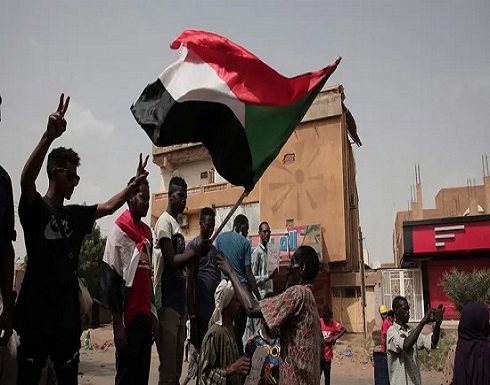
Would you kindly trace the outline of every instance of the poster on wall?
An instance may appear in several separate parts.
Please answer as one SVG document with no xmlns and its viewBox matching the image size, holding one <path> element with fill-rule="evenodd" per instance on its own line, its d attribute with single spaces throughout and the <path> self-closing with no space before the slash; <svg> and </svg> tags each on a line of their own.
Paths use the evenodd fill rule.
<svg viewBox="0 0 490 385">
<path fill-rule="evenodd" d="M 304 225 L 291 227 L 286 231 L 273 231 L 270 238 L 269 245 L 269 249 L 273 249 L 270 253 L 276 258 L 278 264 L 284 264 L 289 263 L 291 257 L 299 246 L 306 245 L 311 246 L 317 252 L 320 262 L 322 262 L 322 240 L 321 227 L 318 223 L 313 225 Z M 248 239 L 253 249 L 258 246 L 260 239 L 258 234 L 249 236 Z"/>
</svg>

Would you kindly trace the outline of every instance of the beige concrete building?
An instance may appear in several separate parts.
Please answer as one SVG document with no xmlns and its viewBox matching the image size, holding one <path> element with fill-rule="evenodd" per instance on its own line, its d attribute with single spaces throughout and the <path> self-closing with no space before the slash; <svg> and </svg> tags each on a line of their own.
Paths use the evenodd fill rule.
<svg viewBox="0 0 490 385">
<path fill-rule="evenodd" d="M 404 249 L 403 238 L 403 222 L 435 219 L 461 217 L 468 216 L 490 214 L 490 176 L 486 175 L 483 178 L 483 184 L 476 184 L 475 179 L 468 179 L 466 186 L 449 187 L 440 189 L 435 198 L 435 208 L 423 208 L 423 195 L 421 178 L 419 165 L 415 167 L 416 182 L 410 202 L 410 206 L 409 210 L 397 212 L 395 222 L 393 237 L 393 248 L 395 263 L 397 267 L 402 266 L 403 262 Z"/>
<path fill-rule="evenodd" d="M 391 286 L 391 292 L 401 293 L 400 289 L 406 281 L 405 276 L 409 267 L 412 273 L 421 279 L 413 279 L 413 283 L 403 288 L 413 297 L 414 303 L 420 302 L 420 319 L 425 305 L 429 303 L 433 306 L 441 303 L 446 307 L 445 319 L 459 319 L 459 313 L 441 285 L 444 275 L 454 269 L 464 272 L 471 272 L 477 269 L 490 269 L 490 179 L 487 165 L 484 160 L 484 171 L 483 184 L 477 185 L 474 179 L 468 179 L 466 186 L 446 188 L 440 189 L 435 198 L 435 208 L 423 209 L 422 186 L 419 166 L 416 167 L 416 184 L 409 211 L 397 212 L 393 237 L 394 256 L 397 266 L 404 268 L 392 274 L 403 274 L 398 283 L 396 277 L 392 277 L 391 282 L 397 282 L 395 286 Z M 415 300 L 418 294 L 421 301 Z"/>
<path fill-rule="evenodd" d="M 354 118 L 344 103 L 345 95 L 342 85 L 336 85 L 320 93 L 301 122 L 273 162 L 243 203 L 238 212 L 245 213 L 250 221 L 250 233 L 257 233 L 259 223 L 264 220 L 269 223 L 274 233 L 287 234 L 290 228 L 319 224 L 321 228 L 321 259 L 324 264 L 315 289 L 315 294 L 319 304 L 328 303 L 352 295 L 357 304 L 360 300 L 360 280 L 355 277 L 360 265 L 359 214 L 355 162 L 352 145 L 361 146 Z M 187 207 L 180 221 L 187 240 L 191 239 L 199 232 L 198 215 L 201 208 L 207 206 L 216 209 L 218 224 L 241 195 L 243 188 L 233 186 L 223 180 L 215 170 L 207 149 L 201 144 L 187 144 L 162 148 L 153 147 L 153 162 L 160 167 L 162 177 L 160 191 L 152 195 L 151 221 L 153 226 L 167 205 L 167 185 L 173 174 L 183 177 L 189 185 Z M 359 306 L 341 306 L 340 301 L 335 316 L 346 324 L 352 325 L 351 330 L 362 331 L 362 313 Z M 330 273 L 345 274 L 336 276 L 335 281 L 336 297 L 332 298 Z M 281 269 L 277 285 L 278 289 L 283 284 L 285 269 Z"/>
</svg>

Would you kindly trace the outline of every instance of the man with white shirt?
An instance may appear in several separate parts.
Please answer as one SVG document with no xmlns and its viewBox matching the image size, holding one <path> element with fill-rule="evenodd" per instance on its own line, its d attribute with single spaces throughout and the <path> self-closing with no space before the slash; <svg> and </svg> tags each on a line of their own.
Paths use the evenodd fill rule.
<svg viewBox="0 0 490 385">
<path fill-rule="evenodd" d="M 177 217 L 185 210 L 187 195 L 187 185 L 184 179 L 177 177 L 172 177 L 169 183 L 167 210 L 161 215 L 155 226 L 155 233 L 161 253 L 161 260 L 155 260 L 155 289 L 156 305 L 158 310 L 159 328 L 156 341 L 160 361 L 159 372 L 159 385 L 178 385 L 182 370 L 182 365 L 186 332 L 186 279 L 183 273 L 183 268 L 194 259 L 206 254 L 211 246 L 210 240 L 204 240 L 193 249 L 185 250 L 185 241 Z"/>
</svg>

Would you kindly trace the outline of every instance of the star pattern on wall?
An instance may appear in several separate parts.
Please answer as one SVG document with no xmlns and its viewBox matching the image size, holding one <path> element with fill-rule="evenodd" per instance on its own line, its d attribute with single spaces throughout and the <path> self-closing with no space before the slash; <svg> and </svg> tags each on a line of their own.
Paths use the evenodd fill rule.
<svg viewBox="0 0 490 385">
<path fill-rule="evenodd" d="M 324 174 L 318 174 L 310 175 L 311 166 L 320 159 L 321 149 L 318 147 L 314 149 L 305 148 L 305 141 L 300 141 L 293 146 L 291 151 L 285 154 L 281 153 L 281 156 L 275 159 L 271 165 L 275 180 L 279 174 L 281 182 L 272 182 L 268 185 L 272 198 L 272 211 L 274 215 L 279 211 L 286 201 L 292 199 L 296 201 L 296 217 L 298 220 L 302 219 L 304 207 L 303 202 L 307 202 L 309 209 L 314 210 L 318 207 L 317 199 L 324 199 L 324 197 L 313 196 L 306 186 L 320 187 L 324 186 Z"/>
</svg>

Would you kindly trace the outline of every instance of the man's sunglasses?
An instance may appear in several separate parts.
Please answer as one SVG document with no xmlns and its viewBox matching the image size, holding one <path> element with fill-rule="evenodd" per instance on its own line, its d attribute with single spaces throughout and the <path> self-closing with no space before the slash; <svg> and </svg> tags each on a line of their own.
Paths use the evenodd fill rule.
<svg viewBox="0 0 490 385">
<path fill-rule="evenodd" d="M 72 182 L 74 186 L 77 186 L 80 180 L 80 176 L 78 175 L 74 172 L 65 168 L 53 168 L 52 171 L 55 171 L 64 172 L 68 179 Z"/>
</svg>

